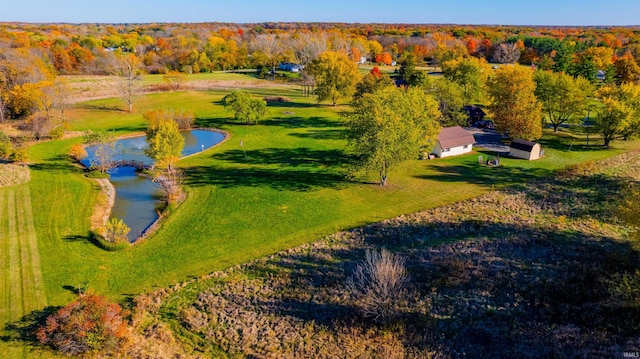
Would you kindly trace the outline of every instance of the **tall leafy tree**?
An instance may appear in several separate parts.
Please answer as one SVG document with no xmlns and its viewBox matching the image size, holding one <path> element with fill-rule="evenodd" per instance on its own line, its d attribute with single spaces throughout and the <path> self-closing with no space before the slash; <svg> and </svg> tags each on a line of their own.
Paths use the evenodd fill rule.
<svg viewBox="0 0 640 359">
<path fill-rule="evenodd" d="M 463 58 L 446 62 L 442 64 L 442 68 L 445 78 L 450 81 L 457 83 L 462 89 L 463 97 L 466 104 L 469 104 L 481 101 L 484 96 L 484 88 L 487 77 L 489 73 L 490 69 L 484 60 L 471 57 L 472 58 Z"/>
<path fill-rule="evenodd" d="M 316 59 L 319 55 L 327 50 L 327 42 L 324 34 L 296 33 L 294 37 L 290 41 L 295 61 L 301 66 L 300 75 L 303 96 L 310 96 L 312 87 L 315 82 L 313 76 L 309 74 L 308 67 L 311 62 Z"/>
<path fill-rule="evenodd" d="M 111 168 L 114 160 L 119 151 L 116 145 L 116 142 L 112 134 L 106 131 L 92 131 L 84 134 L 83 141 L 84 145 L 94 146 L 95 150 L 90 163 L 91 167 L 98 169 L 101 172 L 105 172 Z"/>
<path fill-rule="evenodd" d="M 615 61 L 616 77 L 616 83 L 638 83 L 640 76 L 640 67 L 633 58 L 629 56 L 625 56 Z"/>
<path fill-rule="evenodd" d="M 133 54 L 113 54 L 109 59 L 109 73 L 114 76 L 117 76 L 116 87 L 122 99 L 127 105 L 127 109 L 129 112 L 133 112 L 133 105 L 138 97 L 139 89 L 139 83 L 141 79 L 141 62 L 139 58 Z"/>
<path fill-rule="evenodd" d="M 604 70 L 613 64 L 613 60 L 614 50 L 608 47 L 601 46 L 597 47 L 591 47 L 585 50 L 582 56 L 587 56 L 591 59 L 598 70 Z"/>
<path fill-rule="evenodd" d="M 553 71 L 558 72 L 567 72 L 569 68 L 573 61 L 572 62 L 573 55 L 575 51 L 574 47 L 564 41 L 563 43 L 561 43 L 556 51 L 555 56 L 552 57 L 554 62 L 552 66 Z"/>
<path fill-rule="evenodd" d="M 162 167 L 167 167 L 171 169 L 173 164 L 179 159 L 184 146 L 184 138 L 181 134 L 177 122 L 163 112 L 153 111 L 149 111 L 144 114 L 148 124 L 146 132 L 146 141 L 149 147 L 145 149 L 145 154 L 154 160 L 157 166 Z"/>
<path fill-rule="evenodd" d="M 440 78 L 429 82 L 427 86 L 427 92 L 433 95 L 439 105 L 439 110 L 441 114 L 440 121 L 442 126 L 449 126 L 466 125 L 468 116 L 463 110 L 465 103 L 461 86 L 456 83 Z"/>
<path fill-rule="evenodd" d="M 329 51 L 322 54 L 310 64 L 309 73 L 315 77 L 316 87 L 315 93 L 317 97 L 318 102 L 329 100 L 335 106 L 339 100 L 351 98 L 355 91 L 355 87 L 361 78 L 357 65 L 344 54 Z"/>
<path fill-rule="evenodd" d="M 398 74 L 409 86 L 417 86 L 421 84 L 424 80 L 425 76 L 423 72 L 416 69 L 416 59 L 414 53 L 409 53 L 405 59 L 401 64 Z"/>
<path fill-rule="evenodd" d="M 274 34 L 258 34 L 252 41 L 250 45 L 254 61 L 261 65 L 265 65 L 270 67 L 273 74 L 275 74 L 275 70 L 278 63 L 282 61 L 284 57 L 284 47 L 281 38 Z"/>
<path fill-rule="evenodd" d="M 555 133 L 561 124 L 572 121 L 576 115 L 581 115 L 584 109 L 588 96 L 593 92 L 592 86 L 587 80 L 582 77 L 574 78 L 572 76 L 562 73 L 555 73 L 547 71 L 536 71 L 534 74 L 534 80 L 536 84 L 535 95 L 542 105 L 547 119 L 553 126 Z"/>
<path fill-rule="evenodd" d="M 596 96 L 602 100 L 603 106 L 595 120 L 596 127 L 603 137 L 605 147 L 609 146 L 610 142 L 618 138 L 628 139 L 636 137 L 640 134 L 640 86 L 628 83 L 619 86 L 611 85 L 603 87 L 596 92 Z"/>
<path fill-rule="evenodd" d="M 244 120 L 247 125 L 258 122 L 261 118 L 265 116 L 267 111 L 266 101 L 259 99 L 253 99 L 249 93 L 237 90 L 223 97 L 222 102 L 226 108 L 229 108 L 234 111 L 235 118 L 239 120 Z"/>
<path fill-rule="evenodd" d="M 594 61 L 592 56 L 583 54 L 578 61 L 571 64 L 568 70 L 568 73 L 575 77 L 581 77 L 588 80 L 589 82 L 594 83 L 598 80 L 596 77 L 598 69 Z"/>
<path fill-rule="evenodd" d="M 385 74 L 383 74 L 379 71 L 378 67 L 374 67 L 370 72 L 370 73 L 364 76 L 361 82 L 356 85 L 356 90 L 354 96 L 354 100 L 363 97 L 365 94 L 372 93 L 382 88 L 389 86 L 394 86 L 394 84 L 390 77 Z"/>
<path fill-rule="evenodd" d="M 510 137 L 531 140 L 535 140 L 541 137 L 542 133 L 541 114 L 541 106 L 534 94 L 535 88 L 532 71 L 528 69 L 516 66 L 507 66 L 497 70 L 489 82 L 488 91 L 492 101 L 490 108 L 494 115 L 493 120 L 499 130 L 509 133 Z"/>
<path fill-rule="evenodd" d="M 418 88 L 411 88 L 406 91 L 395 87 L 384 87 L 371 94 L 367 94 L 353 103 L 351 112 L 346 113 L 349 143 L 353 147 L 357 160 L 356 165 L 358 172 L 374 171 L 378 173 L 380 186 L 386 185 L 390 170 L 406 160 L 417 158 L 422 151 L 431 149 L 432 142 L 436 137 L 440 128 L 437 119 L 440 115 L 436 101 Z"/>
</svg>

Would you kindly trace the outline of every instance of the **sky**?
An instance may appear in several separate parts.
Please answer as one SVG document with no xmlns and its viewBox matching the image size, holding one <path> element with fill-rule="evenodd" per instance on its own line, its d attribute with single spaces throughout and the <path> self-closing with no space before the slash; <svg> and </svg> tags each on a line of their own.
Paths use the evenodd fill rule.
<svg viewBox="0 0 640 359">
<path fill-rule="evenodd" d="M 319 0 L 173 0 L 0 0 L 0 22 L 117 23 L 182 22 L 221 22 L 244 23 L 269 22 L 333 22 L 366 23 L 471 24 L 504 25 L 640 25 L 640 0 L 474 0 Z"/>
</svg>

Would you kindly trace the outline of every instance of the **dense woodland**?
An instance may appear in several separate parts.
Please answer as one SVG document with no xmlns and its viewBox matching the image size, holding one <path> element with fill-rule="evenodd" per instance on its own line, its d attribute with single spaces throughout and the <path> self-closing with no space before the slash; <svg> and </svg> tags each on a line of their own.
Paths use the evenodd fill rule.
<svg viewBox="0 0 640 359">
<path fill-rule="evenodd" d="M 419 63 L 438 62 L 463 55 L 469 55 L 497 62 L 506 61 L 561 70 L 575 67 L 574 71 L 580 71 L 580 67 L 593 66 L 604 71 L 621 57 L 632 56 L 636 61 L 640 55 L 640 29 L 616 27 L 600 28 L 544 27 L 526 27 L 430 25 L 334 24 L 270 23 L 247 25 L 213 23 L 197 24 L 128 24 L 124 25 L 92 24 L 73 25 L 65 24 L 15 24 L 5 23 L 0 26 L 0 46 L 5 60 L 16 60 L 17 56 L 25 61 L 45 67 L 35 72 L 66 74 L 109 74 L 109 54 L 114 51 L 133 53 L 144 65 L 144 70 L 149 73 L 163 73 L 169 71 L 193 73 L 271 65 L 280 62 L 294 62 L 305 64 L 326 50 L 347 53 L 355 62 L 364 57 L 369 61 L 388 64 L 403 59 L 410 53 L 415 55 Z M 515 44 L 515 49 L 509 54 L 503 54 L 502 44 Z"/>
</svg>

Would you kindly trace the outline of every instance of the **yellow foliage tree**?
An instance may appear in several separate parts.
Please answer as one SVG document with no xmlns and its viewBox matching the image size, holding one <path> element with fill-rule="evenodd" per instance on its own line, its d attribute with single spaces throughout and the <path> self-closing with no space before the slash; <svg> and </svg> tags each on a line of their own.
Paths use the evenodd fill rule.
<svg viewBox="0 0 640 359">
<path fill-rule="evenodd" d="M 361 79 L 361 75 L 356 64 L 348 58 L 346 54 L 328 51 L 323 53 L 315 60 L 310 65 L 309 73 L 315 77 L 316 85 L 315 93 L 319 102 L 330 100 L 334 106 L 337 105 L 338 100 L 351 98 L 355 92 L 356 85 Z"/>
<path fill-rule="evenodd" d="M 499 131 L 508 132 L 510 137 L 528 140 L 536 140 L 542 136 L 542 126 L 541 122 L 542 108 L 534 93 L 536 87 L 533 77 L 533 72 L 529 69 L 516 66 L 506 66 L 497 70 L 494 75 L 489 81 L 488 92 L 492 100 L 490 108 L 494 115 L 493 119 Z"/>
</svg>

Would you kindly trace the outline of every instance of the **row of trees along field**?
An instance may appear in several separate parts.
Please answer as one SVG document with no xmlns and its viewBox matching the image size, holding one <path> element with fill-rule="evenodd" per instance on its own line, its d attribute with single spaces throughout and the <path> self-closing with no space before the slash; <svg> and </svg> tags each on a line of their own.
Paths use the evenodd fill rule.
<svg viewBox="0 0 640 359">
<path fill-rule="evenodd" d="M 541 138 L 544 119 L 552 124 L 555 133 L 563 123 L 577 123 L 593 110 L 597 130 L 603 137 L 605 147 L 616 138 L 629 139 L 640 135 L 640 88 L 635 81 L 620 80 L 620 84 L 600 84 L 599 89 L 582 76 L 547 70 L 534 70 L 521 66 L 509 66 L 493 69 L 482 59 L 464 57 L 447 61 L 442 64 L 444 77 L 438 78 L 430 77 L 415 69 L 415 59 L 410 55 L 402 63 L 395 83 L 375 67 L 362 79 L 354 73 L 356 65 L 343 54 L 328 51 L 311 63 L 310 73 L 316 76 L 316 93 L 319 101 L 328 100 L 335 105 L 338 100 L 353 97 L 351 110 L 344 114 L 347 120 L 348 136 L 358 160 L 357 172 L 361 170 L 377 172 L 381 186 L 386 184 L 390 168 L 405 160 L 411 159 L 429 151 L 441 126 L 467 125 L 468 117 L 464 110 L 465 105 L 478 102 L 487 103 L 497 128 L 512 138 L 535 140 Z"/>
<path fill-rule="evenodd" d="M 363 60 L 386 65 L 412 58 L 419 65 L 439 65 L 449 60 L 469 56 L 485 59 L 489 62 L 533 64 L 541 68 L 582 76 L 595 83 L 598 69 L 605 73 L 607 81 L 636 79 L 639 72 L 640 36 L 636 28 L 571 28 L 411 25 L 388 25 L 276 23 L 245 25 L 212 23 L 202 24 L 77 25 L 57 24 L 0 24 L 0 120 L 25 117 L 39 111 L 49 118 L 52 109 L 59 108 L 64 119 L 64 99 L 68 90 L 63 81 L 55 80 L 58 74 L 116 74 L 121 80 L 120 91 L 131 111 L 134 98 L 131 83 L 140 73 L 193 73 L 259 67 L 274 69 L 280 62 L 292 62 L 302 65 L 302 83 L 311 81 L 304 69 L 323 52 L 330 51 L 346 54 L 354 63 Z"/>
<path fill-rule="evenodd" d="M 396 59 L 401 63 L 397 78 L 404 86 L 420 88 L 438 104 L 440 126 L 465 124 L 467 119 L 462 107 L 475 103 L 489 104 L 496 124 L 500 130 L 509 132 L 511 136 L 534 140 L 541 136 L 542 117 L 552 123 L 555 130 L 564 123 L 577 121 L 588 111 L 598 112 L 598 127 L 604 138 L 605 145 L 617 138 L 633 138 L 637 133 L 638 103 L 636 85 L 639 74 L 640 39 L 635 28 L 550 28 L 435 26 L 265 24 L 239 27 L 230 24 L 58 25 L 3 24 L 0 29 L 0 120 L 23 118 L 36 139 L 52 135 L 55 129 L 63 129 L 69 93 L 67 80 L 56 75 L 66 73 L 101 73 L 115 75 L 118 91 L 131 112 L 138 88 L 137 83 L 142 73 L 167 72 L 166 77 L 178 90 L 183 79 L 180 71 L 188 73 L 252 66 L 275 68 L 280 62 L 291 61 L 303 65 L 301 77 L 304 86 L 312 85 L 319 101 L 330 101 L 333 105 L 342 100 L 361 99 L 353 104 L 366 103 L 362 97 L 392 83 L 376 68 L 362 80 L 357 64 L 361 59 L 381 63 Z M 444 76 L 440 79 L 430 77 L 417 66 L 438 64 Z M 505 66 L 497 70 L 488 65 L 487 59 L 503 63 L 535 64 L 536 72 L 520 66 Z M 225 105 L 234 106 L 242 101 L 228 97 Z M 589 99 L 595 97 L 602 101 L 595 104 Z M 596 78 L 599 69 L 605 78 Z"/>
</svg>

